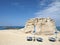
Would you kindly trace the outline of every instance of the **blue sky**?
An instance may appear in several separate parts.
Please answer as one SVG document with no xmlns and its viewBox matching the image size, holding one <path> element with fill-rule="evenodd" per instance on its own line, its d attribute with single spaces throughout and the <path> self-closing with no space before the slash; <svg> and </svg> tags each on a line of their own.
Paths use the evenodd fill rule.
<svg viewBox="0 0 60 45">
<path fill-rule="evenodd" d="M 48 17 L 48 16 L 56 20 L 56 25 L 59 26 L 60 25 L 59 22 L 60 24 L 59 18 L 60 20 L 60 12 L 59 14 L 60 10 L 60 5 L 58 4 L 60 4 L 59 0 L 0 0 L 0 26 L 24 26 L 27 20 L 31 18 L 38 17 Z M 52 12 L 52 10 L 53 10 L 53 11 Z M 50 14 L 51 14 L 51 15 L 50 16 Z"/>
</svg>

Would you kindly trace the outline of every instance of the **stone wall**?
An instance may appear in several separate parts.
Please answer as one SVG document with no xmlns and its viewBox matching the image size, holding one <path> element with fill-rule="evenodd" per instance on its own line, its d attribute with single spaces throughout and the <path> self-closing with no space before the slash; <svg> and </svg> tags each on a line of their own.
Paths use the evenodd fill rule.
<svg viewBox="0 0 60 45">
<path fill-rule="evenodd" d="M 56 29 L 55 22 L 54 20 L 48 17 L 49 18 L 35 18 L 29 19 L 26 23 L 25 28 L 25 32 L 29 33 L 27 32 L 33 33 L 34 29 L 35 31 L 35 33 L 40 34 L 53 34 L 54 33 Z"/>
</svg>

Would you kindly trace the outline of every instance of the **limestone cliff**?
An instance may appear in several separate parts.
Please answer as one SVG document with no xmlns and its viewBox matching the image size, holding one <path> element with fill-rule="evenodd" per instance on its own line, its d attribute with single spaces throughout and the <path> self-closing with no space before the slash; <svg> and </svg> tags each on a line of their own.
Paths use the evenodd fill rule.
<svg viewBox="0 0 60 45">
<path fill-rule="evenodd" d="M 53 34 L 54 33 L 56 29 L 55 22 L 54 20 L 48 17 L 49 18 L 35 18 L 29 19 L 26 23 L 25 28 L 25 32 L 29 33 L 27 32 L 33 33 L 34 29 L 35 31 L 35 33 L 40 34 Z"/>
</svg>

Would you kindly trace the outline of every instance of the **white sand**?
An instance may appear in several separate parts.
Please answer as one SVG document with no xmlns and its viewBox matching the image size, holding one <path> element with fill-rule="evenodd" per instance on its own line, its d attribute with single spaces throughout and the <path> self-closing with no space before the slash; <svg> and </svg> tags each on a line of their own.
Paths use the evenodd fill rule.
<svg viewBox="0 0 60 45">
<path fill-rule="evenodd" d="M 48 37 L 55 37 L 55 35 L 50 36 L 40 35 L 35 35 L 35 37 L 42 37 L 43 38 L 43 42 L 31 41 L 27 41 L 26 38 L 28 36 L 32 36 L 33 38 L 33 35 L 31 34 L 26 34 L 19 30 L 0 30 L 0 45 L 60 45 L 60 43 L 57 38 L 57 41 L 55 42 L 50 42 L 48 39 Z M 60 39 L 60 32 L 58 35 L 58 39 L 59 37 Z"/>
</svg>

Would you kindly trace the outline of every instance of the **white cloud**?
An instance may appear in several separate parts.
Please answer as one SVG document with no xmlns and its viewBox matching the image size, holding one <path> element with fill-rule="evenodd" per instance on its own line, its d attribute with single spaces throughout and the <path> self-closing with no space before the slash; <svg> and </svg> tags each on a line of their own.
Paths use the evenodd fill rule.
<svg viewBox="0 0 60 45">
<path fill-rule="evenodd" d="M 48 6 L 47 9 L 41 10 L 43 11 L 38 11 L 36 14 L 35 12 L 36 16 L 37 17 L 50 17 L 56 20 L 57 22 L 60 18 L 60 2 L 57 0 L 55 1 Z M 59 23 L 57 25 L 60 23 L 56 22 Z"/>
<path fill-rule="evenodd" d="M 40 5 L 45 5 L 45 1 L 47 0 L 42 0 L 41 2 L 40 0 Z"/>
</svg>

